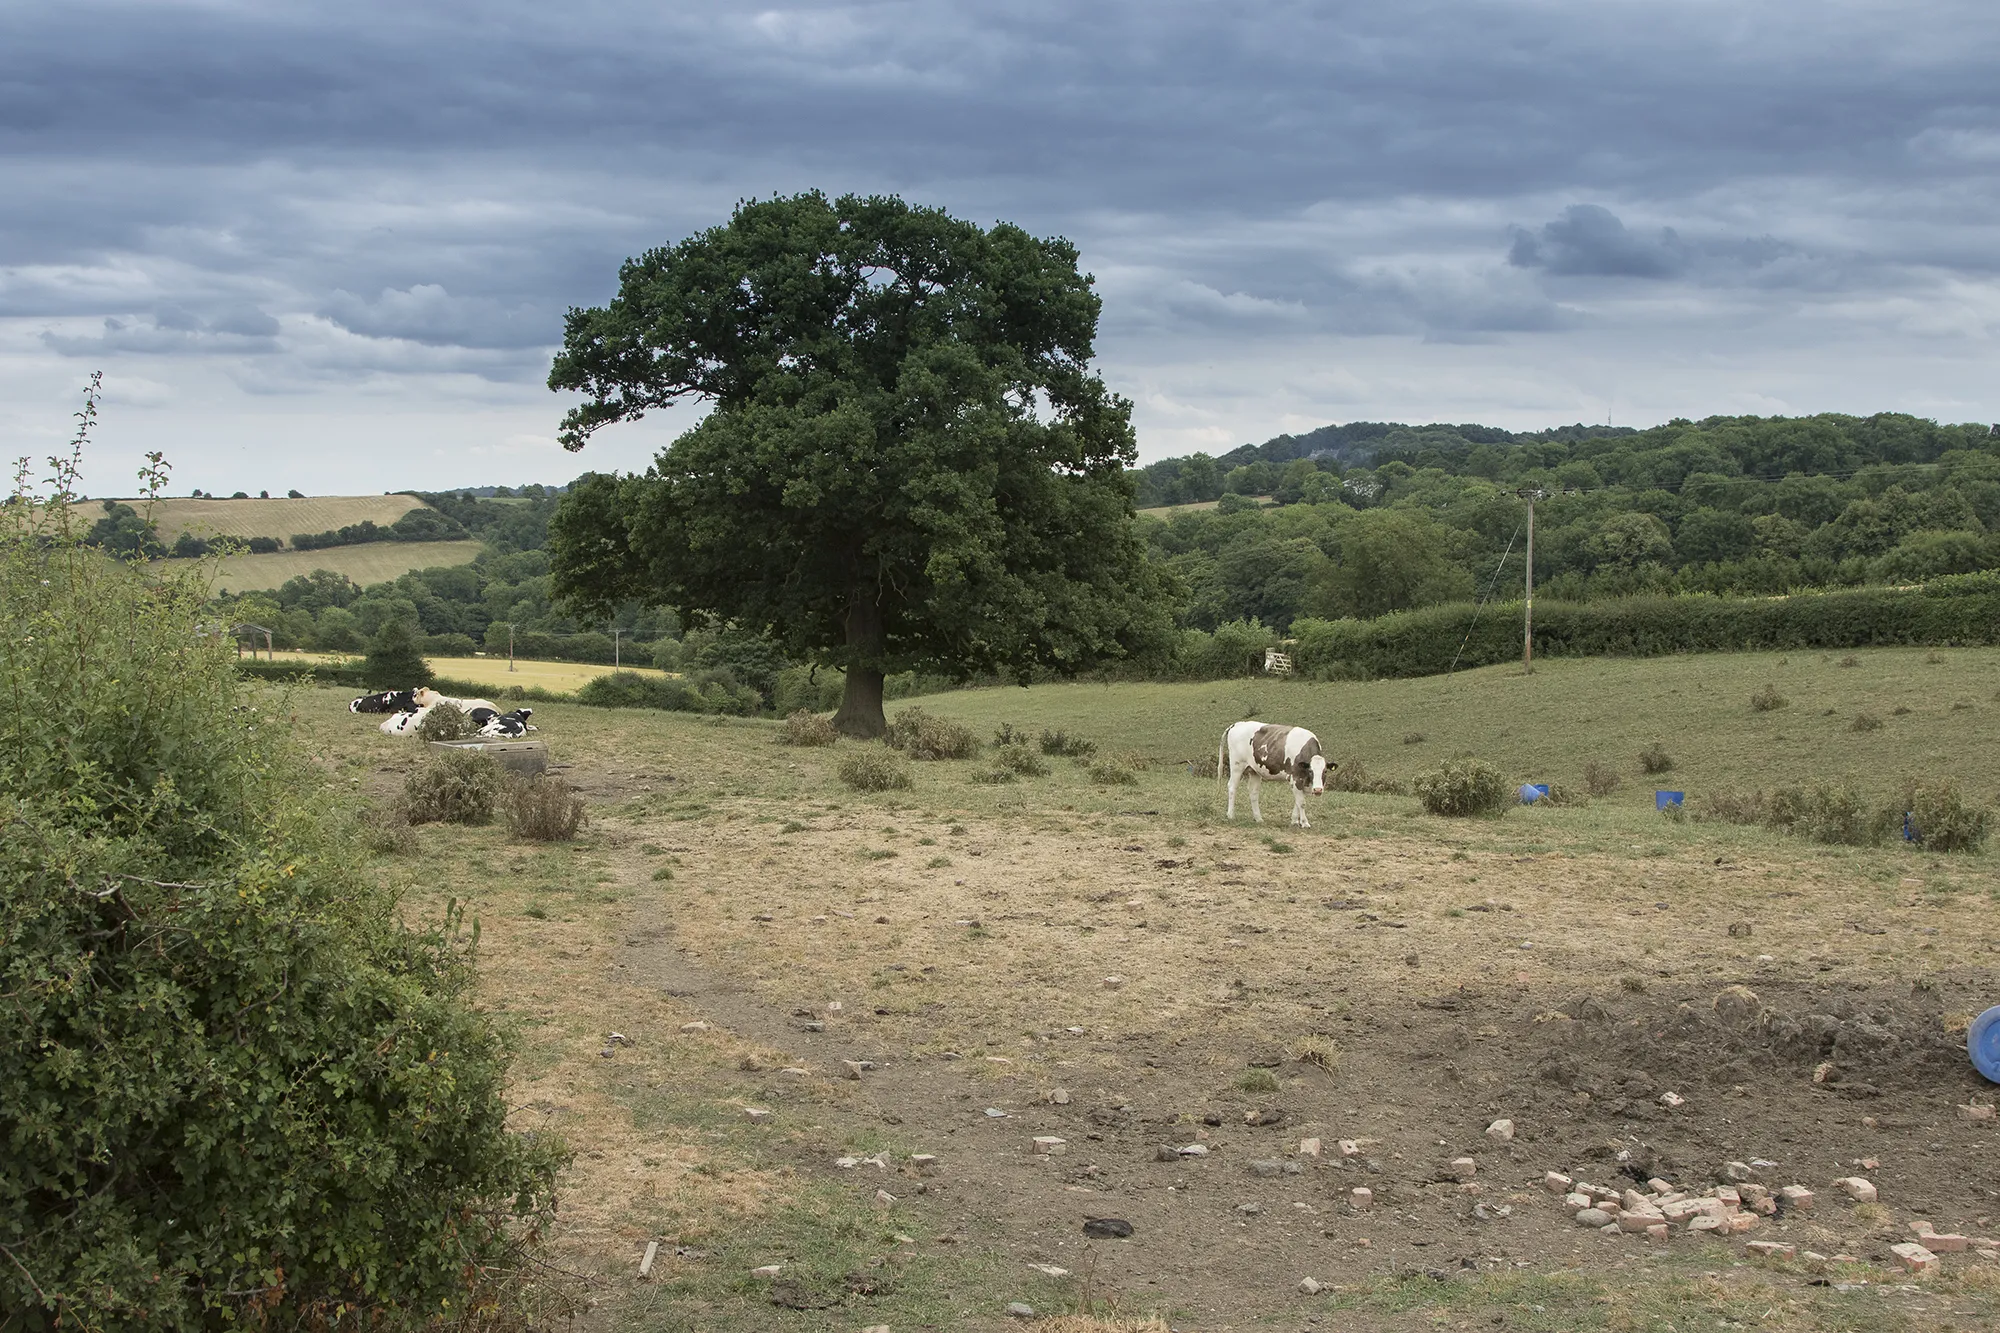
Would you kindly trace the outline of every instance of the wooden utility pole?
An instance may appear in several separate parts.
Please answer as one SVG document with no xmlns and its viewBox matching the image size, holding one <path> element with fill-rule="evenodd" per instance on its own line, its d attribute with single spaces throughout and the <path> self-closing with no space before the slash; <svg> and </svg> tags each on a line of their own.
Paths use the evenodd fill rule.
<svg viewBox="0 0 2000 1333">
<path fill-rule="evenodd" d="M 1533 622 L 1532 618 L 1533 594 L 1534 522 L 1535 504 L 1540 492 L 1530 491 L 1526 493 L 1528 507 L 1526 530 L 1524 618 L 1523 661 L 1524 674 L 1532 673 Z"/>
<path fill-rule="evenodd" d="M 622 633 L 621 629 L 614 627 L 614 668 L 616 669 L 622 666 L 622 661 L 620 653 L 620 637 Z"/>
<path fill-rule="evenodd" d="M 509 621 L 509 648 L 508 652 L 509 666 L 509 672 L 516 671 L 514 655 L 514 625 Z"/>
</svg>

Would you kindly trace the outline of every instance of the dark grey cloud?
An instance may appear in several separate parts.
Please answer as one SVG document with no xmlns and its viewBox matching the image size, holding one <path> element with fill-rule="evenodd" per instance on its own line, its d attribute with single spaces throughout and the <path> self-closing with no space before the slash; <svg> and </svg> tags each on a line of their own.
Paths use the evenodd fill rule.
<svg viewBox="0 0 2000 1333">
<path fill-rule="evenodd" d="M 0 10 L 0 400 L 46 404 L 89 363 L 155 384 L 158 419 L 229 412 L 233 394 L 381 417 L 456 395 L 539 440 L 561 406 L 537 387 L 566 308 L 608 297 L 621 259 L 724 219 L 737 197 L 803 189 L 887 191 L 1077 239 L 1108 300 L 1100 351 L 1113 381 L 1135 386 L 1148 453 L 1240 439 L 1343 414 L 1577 416 L 1575 397 L 1613 379 L 1665 412 L 1725 408 L 1647 370 L 1725 337 L 1830 349 L 1823 397 L 1799 380 L 1781 405 L 1906 406 L 2000 416 L 1992 390 L 1955 368 L 1908 376 L 1890 346 L 1924 339 L 1930 367 L 1973 367 L 2000 342 L 1999 29 L 1987 0 L 1886 4 L 1696 0 L 1224 4 L 830 3 L 756 9 L 676 3 L 487 4 L 88 1 Z M 1627 346 L 1631 362 L 1523 399 L 1518 356 L 1566 360 Z"/>
</svg>

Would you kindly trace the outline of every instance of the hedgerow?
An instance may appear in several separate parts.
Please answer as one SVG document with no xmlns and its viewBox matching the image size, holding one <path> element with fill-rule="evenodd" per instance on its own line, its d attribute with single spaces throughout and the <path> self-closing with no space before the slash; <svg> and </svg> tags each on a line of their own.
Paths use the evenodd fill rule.
<svg viewBox="0 0 2000 1333">
<path fill-rule="evenodd" d="M 18 499 L 0 510 L 0 722 L 0 1202 L 0 1308 L 28 1327 L 400 1326 L 490 1300 L 548 1202 L 560 1145 L 507 1132 L 503 1037 L 469 1004 L 469 944 L 456 914 L 425 930 L 404 929 L 389 894 L 366 872 L 359 830 L 327 777 L 303 758 L 284 699 L 237 684 L 226 647 L 203 634 L 206 598 L 197 571 L 152 577 L 79 547 L 70 507 L 74 453 L 49 500 Z"/>
</svg>

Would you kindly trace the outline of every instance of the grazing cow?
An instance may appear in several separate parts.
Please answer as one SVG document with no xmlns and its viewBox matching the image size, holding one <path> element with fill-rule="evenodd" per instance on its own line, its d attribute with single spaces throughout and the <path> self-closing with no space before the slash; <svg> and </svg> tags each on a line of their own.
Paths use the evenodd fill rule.
<svg viewBox="0 0 2000 1333">
<path fill-rule="evenodd" d="M 1233 820 L 1237 783 L 1243 777 L 1249 778 L 1249 797 L 1253 818 L 1261 824 L 1259 797 L 1262 780 L 1287 781 L 1295 794 L 1291 823 L 1300 829 L 1311 827 L 1305 812 L 1304 793 L 1309 784 L 1313 795 L 1324 795 L 1325 772 L 1330 766 L 1315 734 L 1302 728 L 1243 721 L 1230 726 L 1224 733 L 1218 755 L 1218 779 L 1226 779 L 1228 792 L 1227 817 Z"/>
<path fill-rule="evenodd" d="M 399 690 L 365 695 L 351 701 L 349 705 L 350 711 L 356 713 L 404 713 L 413 711 L 419 706 L 414 699 L 414 692 L 410 690 Z"/>
</svg>

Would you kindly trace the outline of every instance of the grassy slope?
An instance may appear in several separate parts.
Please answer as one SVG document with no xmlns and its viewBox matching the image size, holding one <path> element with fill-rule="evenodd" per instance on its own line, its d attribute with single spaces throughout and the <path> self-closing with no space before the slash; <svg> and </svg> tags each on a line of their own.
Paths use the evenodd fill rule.
<svg viewBox="0 0 2000 1333">
<path fill-rule="evenodd" d="M 150 510 L 162 539 L 170 545 L 182 531 L 190 531 L 197 537 L 231 536 L 243 538 L 266 536 L 288 543 L 293 534 L 322 532 L 369 520 L 385 527 L 412 510 L 428 507 L 408 495 L 382 495 L 378 496 L 324 497 L 236 500 L 183 498 L 160 500 Z"/>
<path fill-rule="evenodd" d="M 380 542 L 299 552 L 288 550 L 270 554 L 242 555 L 221 561 L 214 587 L 218 593 L 276 589 L 287 580 L 322 568 L 343 574 L 362 586 L 394 579 L 413 569 L 467 564 L 486 548 L 477 540 L 446 542 Z"/>
<path fill-rule="evenodd" d="M 1497 763 L 1517 779 L 1578 782 L 1586 760 L 1613 764 L 1627 779 L 1619 799 L 1646 800 L 1655 786 L 1696 791 L 1831 778 L 1850 779 L 1883 796 L 1904 773 L 1949 773 L 1986 799 L 2000 787 L 2000 649 L 1879 649 L 1858 651 L 1853 668 L 1837 665 L 1846 655 L 1727 654 L 1651 659 L 1549 660 L 1524 677 L 1518 667 L 1494 667 L 1443 677 L 1360 683 L 1296 683 L 1265 678 L 1191 684 L 1105 685 L 1076 684 L 978 690 L 923 699 L 922 707 L 975 725 L 985 737 L 999 722 L 1064 728 L 1097 739 L 1102 750 L 1168 761 L 1212 757 L 1224 726 L 1247 716 L 1308 726 L 1320 734 L 1337 760 L 1359 759 L 1372 772 L 1404 777 L 1444 757 L 1468 751 Z M 1675 770 L 1655 780 L 1643 774 L 1635 756 L 1656 741 L 1678 761 Z M 1786 707 L 1759 714 L 1749 696 L 1768 683 L 1790 701 Z M 1882 719 L 1880 729 L 1855 733 L 1851 722 L 1864 710 Z"/>
</svg>

